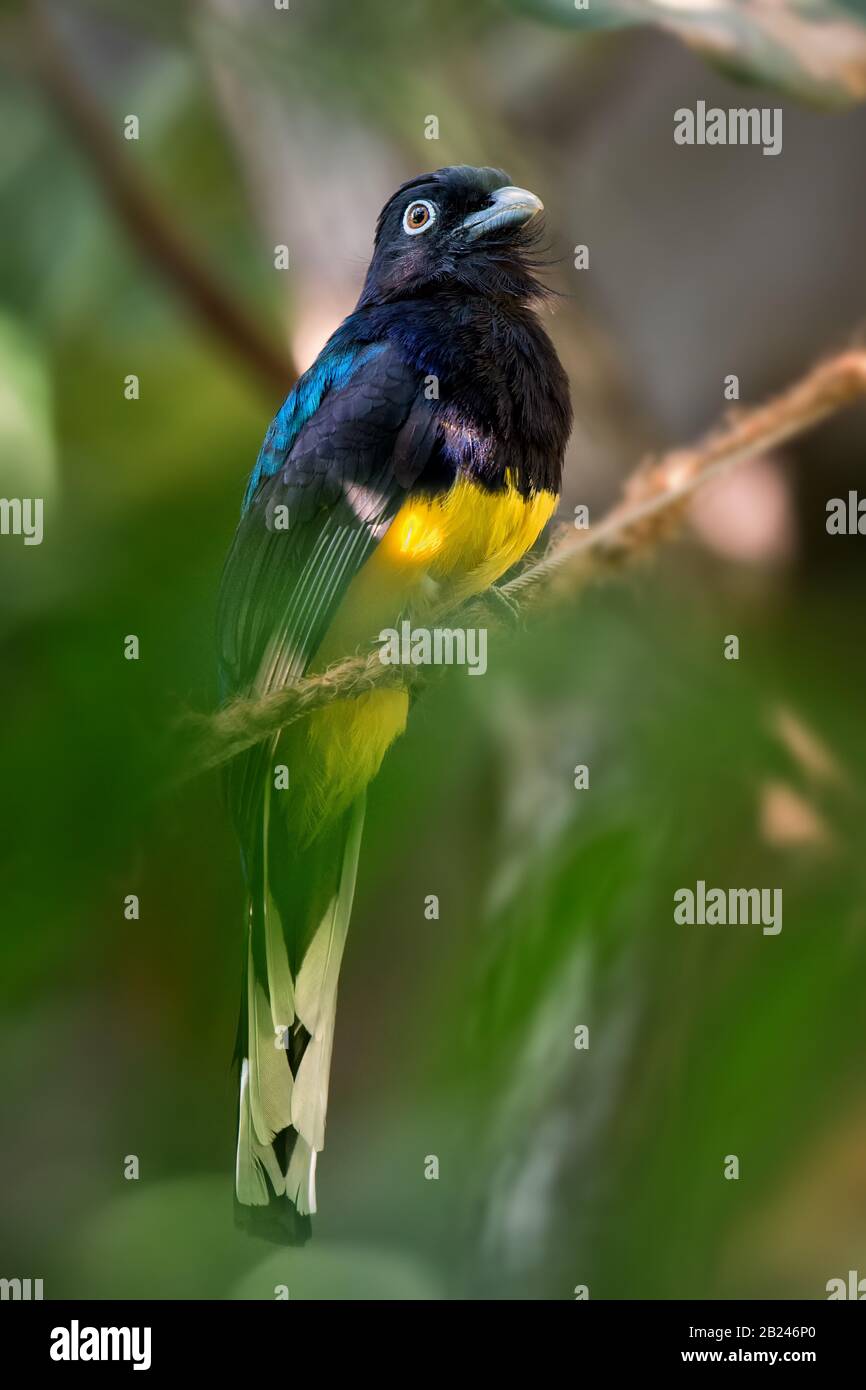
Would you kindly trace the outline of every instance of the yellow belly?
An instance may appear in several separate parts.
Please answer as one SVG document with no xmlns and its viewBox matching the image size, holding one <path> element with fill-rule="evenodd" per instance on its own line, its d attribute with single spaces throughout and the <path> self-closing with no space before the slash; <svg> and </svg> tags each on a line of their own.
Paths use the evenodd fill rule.
<svg viewBox="0 0 866 1390">
<path fill-rule="evenodd" d="M 535 542 L 556 507 L 557 495 L 544 491 L 524 499 L 513 486 L 492 494 L 463 479 L 439 497 L 405 502 L 372 556 L 350 586 L 314 664 L 317 671 L 374 639 L 383 627 L 394 627 L 400 614 L 420 602 L 433 580 L 441 601 L 459 601 L 485 589 L 514 565 Z M 310 716 L 297 732 L 289 731 L 294 758 L 300 760 L 296 827 L 305 839 L 313 839 L 321 825 L 346 809 L 378 771 L 387 748 L 405 730 L 409 697 L 400 690 L 381 690 L 350 701 L 338 701 Z"/>
<path fill-rule="evenodd" d="M 554 511 L 558 499 L 552 492 L 539 492 L 525 499 L 512 485 L 497 493 L 489 493 L 468 480 L 461 480 L 442 496 L 404 503 L 370 563 L 408 577 L 419 569 L 446 588 L 448 596 L 457 600 L 487 588 L 521 558 L 534 543 Z"/>
</svg>

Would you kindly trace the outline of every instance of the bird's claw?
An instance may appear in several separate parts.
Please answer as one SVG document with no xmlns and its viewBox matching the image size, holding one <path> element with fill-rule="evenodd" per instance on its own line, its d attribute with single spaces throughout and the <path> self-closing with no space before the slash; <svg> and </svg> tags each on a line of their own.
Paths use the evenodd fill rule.
<svg viewBox="0 0 866 1390">
<path fill-rule="evenodd" d="M 504 589 L 496 585 L 492 585 L 488 591 L 488 595 L 499 605 L 500 614 L 510 628 L 516 631 L 522 630 L 524 626 L 524 620 L 521 607 L 517 599 L 507 594 Z"/>
</svg>

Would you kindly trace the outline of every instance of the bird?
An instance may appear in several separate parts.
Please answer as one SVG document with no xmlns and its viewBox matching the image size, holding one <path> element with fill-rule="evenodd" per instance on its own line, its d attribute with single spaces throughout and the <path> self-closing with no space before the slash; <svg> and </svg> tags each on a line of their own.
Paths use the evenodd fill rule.
<svg viewBox="0 0 866 1390">
<path fill-rule="evenodd" d="M 357 303 L 294 386 L 268 428 L 243 496 L 241 517 L 225 564 L 216 608 L 221 697 L 263 697 L 301 678 L 322 672 L 407 614 L 428 614 L 432 603 L 458 602 L 488 589 L 532 548 L 557 506 L 572 415 L 568 380 L 538 313 L 550 294 L 539 277 L 543 203 L 499 169 L 452 165 L 409 179 L 387 200 L 378 218 L 369 265 Z M 243 987 L 236 1048 L 239 1079 L 234 1205 L 236 1222 L 250 1233 L 281 1244 L 304 1244 L 316 1209 L 316 1163 L 324 1141 L 339 973 L 352 908 L 368 787 L 407 721 L 410 698 L 404 689 L 383 687 L 321 707 L 232 760 L 224 776 L 225 799 L 239 842 L 245 892 Z"/>
</svg>

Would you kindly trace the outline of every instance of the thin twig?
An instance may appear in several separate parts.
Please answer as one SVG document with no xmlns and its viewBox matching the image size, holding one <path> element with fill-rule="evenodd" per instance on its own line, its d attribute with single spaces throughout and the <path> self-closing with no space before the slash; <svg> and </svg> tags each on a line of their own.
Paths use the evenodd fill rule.
<svg viewBox="0 0 866 1390">
<path fill-rule="evenodd" d="M 586 580 L 640 554 L 674 529 L 690 496 L 713 478 L 800 434 L 866 395 L 866 351 L 850 350 L 818 366 L 795 385 L 763 406 L 744 411 L 693 448 L 671 452 L 654 464 L 641 465 L 626 483 L 623 500 L 595 527 L 555 544 L 545 556 L 498 590 L 522 610 L 532 602 L 562 591 L 557 581 L 567 572 L 569 580 Z M 377 646 L 259 699 L 238 698 L 211 716 L 188 715 L 183 723 L 192 740 L 186 761 L 190 774 L 217 767 L 251 746 L 333 700 L 355 698 L 374 689 L 401 687 L 412 693 L 430 677 L 431 668 L 383 665 Z M 499 599 L 480 599 L 428 616 L 429 625 L 503 625 Z"/>
<path fill-rule="evenodd" d="M 268 391 L 285 396 L 298 376 L 290 355 L 261 330 L 255 318 L 208 269 L 205 255 L 173 221 L 167 209 L 138 172 L 128 150 L 124 148 L 63 47 L 41 5 L 32 0 L 29 6 L 31 50 L 35 75 L 92 168 L 108 204 L 138 251 L 159 273 L 202 325 L 252 371 Z"/>
</svg>

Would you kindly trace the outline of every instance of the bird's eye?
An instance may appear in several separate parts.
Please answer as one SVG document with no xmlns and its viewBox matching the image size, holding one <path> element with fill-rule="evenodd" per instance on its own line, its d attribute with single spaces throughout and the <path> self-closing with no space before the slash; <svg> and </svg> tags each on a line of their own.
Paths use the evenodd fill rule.
<svg viewBox="0 0 866 1390">
<path fill-rule="evenodd" d="M 416 200 L 409 204 L 405 211 L 403 219 L 403 230 L 410 235 L 415 235 L 428 229 L 436 219 L 436 209 L 433 203 L 426 200 Z"/>
</svg>

